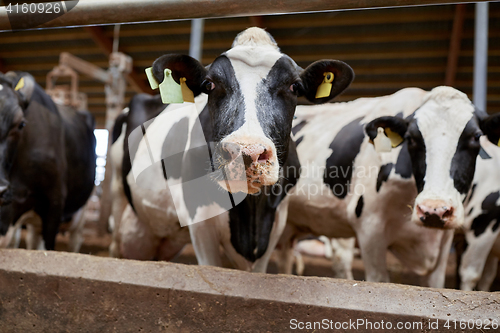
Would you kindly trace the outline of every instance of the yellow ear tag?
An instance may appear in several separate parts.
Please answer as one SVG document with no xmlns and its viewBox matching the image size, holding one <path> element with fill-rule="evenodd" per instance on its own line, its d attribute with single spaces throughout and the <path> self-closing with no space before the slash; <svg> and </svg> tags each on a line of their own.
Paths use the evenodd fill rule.
<svg viewBox="0 0 500 333">
<path fill-rule="evenodd" d="M 183 77 L 179 79 L 180 83 L 183 98 L 184 102 L 189 102 L 194 103 L 194 95 L 192 91 L 189 88 L 186 83 L 186 78 Z"/>
<path fill-rule="evenodd" d="M 17 91 L 23 88 L 25 84 L 24 77 L 22 77 L 18 82 L 15 88 L 15 91 Z"/>
<path fill-rule="evenodd" d="M 334 79 L 334 74 L 331 72 L 326 72 L 323 74 L 324 78 L 323 82 L 319 85 L 315 98 L 321 98 L 330 96 L 331 91 L 332 87 L 332 83 Z"/>
<path fill-rule="evenodd" d="M 147 67 L 145 71 L 150 85 L 153 90 L 157 89 L 159 86 L 158 82 L 157 82 L 155 77 L 154 76 L 152 72 L 152 67 L 149 67 L 148 69 Z"/>
<path fill-rule="evenodd" d="M 497 144 L 500 148 L 500 138 Z"/>
<path fill-rule="evenodd" d="M 390 128 L 386 128 L 385 131 L 385 132 L 390 140 L 392 145 L 392 149 L 396 147 L 403 142 L 403 138 L 397 133 L 390 130 Z"/>
<path fill-rule="evenodd" d="M 164 78 L 163 82 L 159 85 L 160 93 L 162 100 L 163 104 L 178 103 L 183 103 L 184 101 L 182 95 L 182 90 L 180 85 L 176 83 L 172 76 L 172 71 L 169 69 L 164 69 Z"/>
<path fill-rule="evenodd" d="M 374 143 L 375 149 L 378 153 L 385 152 L 390 152 L 392 148 L 391 141 L 386 135 L 385 136 L 384 130 L 382 127 L 378 127 L 377 131 L 377 135 L 373 141 Z"/>
</svg>

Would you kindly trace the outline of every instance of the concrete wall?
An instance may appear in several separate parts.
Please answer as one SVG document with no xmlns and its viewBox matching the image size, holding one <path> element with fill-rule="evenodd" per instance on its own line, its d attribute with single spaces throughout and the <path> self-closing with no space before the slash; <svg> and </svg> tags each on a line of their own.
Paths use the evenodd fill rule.
<svg viewBox="0 0 500 333">
<path fill-rule="evenodd" d="M 389 322 L 394 330 L 398 322 L 414 324 L 417 329 L 408 331 L 428 331 L 438 325 L 439 331 L 455 332 L 453 319 L 457 321 L 457 332 L 461 320 L 500 320 L 500 294 L 424 288 L 392 284 L 382 284 L 321 278 L 258 274 L 218 268 L 167 263 L 123 260 L 60 252 L 16 250 L 0 250 L 0 332 L 217 332 L 280 332 L 299 331 L 304 332 L 323 331 L 319 327 L 301 330 L 292 328 L 315 322 L 331 325 L 346 323 L 360 323 L 359 330 L 366 331 L 366 321 L 386 328 Z M 448 322 L 450 329 L 443 326 Z"/>
</svg>

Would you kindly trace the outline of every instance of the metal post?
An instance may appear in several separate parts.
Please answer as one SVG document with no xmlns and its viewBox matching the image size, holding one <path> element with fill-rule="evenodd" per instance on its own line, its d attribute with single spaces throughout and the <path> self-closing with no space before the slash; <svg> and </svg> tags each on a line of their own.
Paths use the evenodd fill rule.
<svg viewBox="0 0 500 333">
<path fill-rule="evenodd" d="M 473 101 L 476 107 L 481 110 L 486 111 L 487 91 L 487 75 L 488 53 L 488 23 L 489 7 L 487 2 L 476 3 L 475 8 L 476 11 L 475 16 L 475 29 L 474 52 Z"/>
<path fill-rule="evenodd" d="M 201 61 L 202 55 L 203 45 L 204 23 L 204 19 L 195 19 L 191 21 L 191 27 L 190 46 L 189 55 L 197 60 Z"/>
<path fill-rule="evenodd" d="M 111 215 L 112 204 L 111 189 L 112 168 L 111 164 L 112 162 L 110 154 L 111 143 L 111 134 L 115 119 L 123 109 L 125 105 L 126 77 L 132 70 L 132 58 L 120 52 L 110 54 L 110 67 L 108 71 L 112 78 L 111 84 L 106 84 L 105 87 L 107 109 L 106 110 L 106 128 L 109 134 L 108 139 L 108 145 L 106 159 L 106 164 L 104 180 L 101 182 L 102 191 L 100 203 L 100 212 L 98 233 L 102 235 L 107 232 L 109 216 Z"/>
</svg>

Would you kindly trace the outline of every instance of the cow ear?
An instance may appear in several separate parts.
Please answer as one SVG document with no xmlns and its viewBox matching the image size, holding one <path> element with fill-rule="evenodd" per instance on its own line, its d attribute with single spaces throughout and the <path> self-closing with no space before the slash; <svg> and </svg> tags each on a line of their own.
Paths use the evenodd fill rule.
<svg viewBox="0 0 500 333">
<path fill-rule="evenodd" d="M 354 78 L 354 72 L 351 67 L 342 61 L 334 60 L 319 60 L 308 66 L 300 75 L 304 89 L 300 93 L 306 97 L 311 103 L 320 104 L 328 102 L 341 93 L 350 85 Z"/>
<path fill-rule="evenodd" d="M 21 72 L 8 72 L 4 74 L 12 80 L 12 87 L 17 95 L 19 96 L 25 107 L 30 103 L 34 90 L 36 82 L 33 76 L 27 73 Z"/>
<path fill-rule="evenodd" d="M 481 130 L 487 137 L 489 141 L 500 147 L 500 114 L 494 114 L 494 115 L 483 117 L 479 117 L 479 121 Z"/>
<path fill-rule="evenodd" d="M 408 124 L 407 120 L 399 117 L 385 116 L 374 119 L 365 126 L 365 131 L 369 138 L 371 143 L 374 144 L 376 143 L 376 139 L 379 134 L 379 128 L 383 129 L 383 133 L 390 141 L 390 148 L 394 148 L 400 145 L 404 141 L 404 137 L 407 130 Z"/>
<path fill-rule="evenodd" d="M 202 91 L 201 85 L 205 78 L 206 74 L 206 70 L 199 61 L 187 55 L 173 54 L 168 54 L 160 57 L 154 61 L 152 68 L 152 72 L 157 82 L 162 83 L 164 79 L 164 70 L 168 68 L 172 71 L 172 76 L 176 83 L 180 84 L 180 78 L 186 78 L 186 84 L 193 93 L 194 96 L 198 96 Z"/>
</svg>

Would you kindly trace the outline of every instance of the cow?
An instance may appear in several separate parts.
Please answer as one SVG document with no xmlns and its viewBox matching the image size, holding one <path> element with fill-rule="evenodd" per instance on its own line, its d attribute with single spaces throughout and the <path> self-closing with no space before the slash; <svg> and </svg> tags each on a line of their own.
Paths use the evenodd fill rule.
<svg viewBox="0 0 500 333">
<path fill-rule="evenodd" d="M 145 128 L 149 125 L 148 121 L 156 118 L 165 107 L 161 100 L 160 95 L 152 96 L 145 94 L 138 94 L 133 96 L 126 110 L 116 119 L 112 133 L 111 159 L 113 171 L 113 175 L 111 187 L 113 200 L 111 217 L 113 228 L 112 241 L 110 245 L 110 256 L 115 257 L 142 260 L 172 260 L 190 240 L 189 235 L 189 230 L 180 226 L 176 216 L 160 210 L 154 217 L 150 214 L 154 211 L 150 201 L 141 201 L 134 205 L 131 188 L 135 185 L 135 181 L 127 182 L 127 176 L 131 170 L 131 156 L 135 156 L 138 145 L 129 146 L 129 137 L 132 132 L 146 123 Z M 156 197 L 162 202 L 156 207 L 169 207 L 167 202 L 163 201 L 171 196 L 168 191 Z M 134 192 L 136 197 L 141 188 L 139 187 Z M 158 180 L 153 178 L 147 182 Z M 147 173 L 142 177 L 150 175 Z M 143 209 L 144 204 L 147 209 Z"/>
<path fill-rule="evenodd" d="M 500 252 L 495 244 L 498 240 L 500 232 L 500 151 L 484 137 L 481 140 L 481 146 L 484 150 L 477 159 L 476 166 L 476 171 L 471 189 L 464 203 L 466 216 L 463 231 L 465 238 L 465 250 L 457 252 L 459 280 L 459 288 L 463 290 L 475 290 L 488 291 L 495 277 Z"/>
<path fill-rule="evenodd" d="M 41 232 L 45 248 L 52 251 L 55 246 L 55 239 L 61 223 L 71 220 L 74 214 L 85 204 L 91 193 L 94 186 L 96 159 L 93 117 L 87 112 L 78 111 L 69 107 L 57 106 L 36 82 L 30 74 L 23 72 L 9 72 L 0 76 L 0 189 L 0 233 L 4 235 L 8 228 L 26 213 L 32 210 L 34 220 L 41 219 Z"/>
<path fill-rule="evenodd" d="M 296 269 L 297 275 L 303 275 L 305 266 L 302 254 L 313 256 L 324 257 L 328 259 L 332 262 L 332 277 L 337 278 L 350 279 L 350 280 L 354 279 L 352 271 L 352 263 L 357 250 L 355 247 L 355 238 L 334 238 L 330 239 L 325 236 L 320 236 L 317 238 L 300 240 L 295 245 L 293 250 L 295 258 Z"/>
<path fill-rule="evenodd" d="M 183 77 L 187 86 L 196 98 L 195 103 L 171 104 L 145 128 L 138 129 L 129 136 L 129 146 L 132 136 L 141 139 L 133 159 L 132 170 L 127 176 L 133 207 L 139 218 L 153 233 L 168 233 L 171 226 L 187 225 L 199 265 L 221 266 L 220 245 L 236 268 L 252 271 L 265 272 L 268 261 L 286 221 L 287 207 L 287 191 L 292 191 L 298 177 L 298 162 L 294 143 L 290 138 L 293 119 L 298 97 L 303 96 L 313 103 L 320 104 L 331 100 L 349 86 L 354 76 L 352 69 L 345 63 L 335 60 L 320 60 L 302 70 L 289 56 L 281 53 L 273 37 L 261 28 L 250 28 L 237 35 L 230 49 L 219 56 L 207 68 L 191 57 L 180 55 L 164 55 L 154 61 L 152 71 L 157 82 L 163 82 L 167 68 L 178 85 Z M 316 97 L 319 88 L 328 78 L 329 84 L 326 94 Z M 144 220 L 155 220 L 154 225 Z M 166 245 L 172 253 L 172 246 Z"/>
<path fill-rule="evenodd" d="M 334 238 L 357 237 L 368 281 L 389 282 L 389 276 L 386 267 L 386 250 L 390 250 L 406 265 L 421 276 L 423 285 L 438 287 L 444 286 L 444 272 L 454 230 L 464 224 L 464 208 L 462 202 L 470 187 L 474 173 L 476 157 L 480 149 L 479 139 L 484 132 L 492 142 L 498 142 L 498 116 L 487 117 L 485 113 L 476 110 L 465 94 L 449 87 L 438 87 L 429 92 L 416 88 L 407 88 L 388 96 L 373 98 L 361 98 L 352 102 L 313 106 L 298 107 L 293 132 L 301 165 L 301 177 L 290 200 L 288 221 L 280 242 L 282 252 L 280 272 L 290 273 L 293 260 L 290 249 L 294 239 L 304 234 L 323 235 Z M 377 153 L 372 144 L 380 133 L 396 139 L 392 151 Z"/>
</svg>

